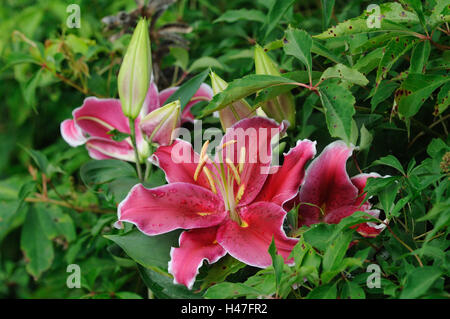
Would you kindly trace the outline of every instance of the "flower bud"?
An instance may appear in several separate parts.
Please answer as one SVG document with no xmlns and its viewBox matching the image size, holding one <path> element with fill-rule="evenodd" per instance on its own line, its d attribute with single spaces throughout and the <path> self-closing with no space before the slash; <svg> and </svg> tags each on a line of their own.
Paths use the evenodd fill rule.
<svg viewBox="0 0 450 319">
<path fill-rule="evenodd" d="M 220 121 L 224 131 L 235 123 L 244 118 L 251 117 L 255 115 L 255 113 L 252 109 L 250 105 L 243 99 L 242 99 L 227 106 L 219 111 L 219 115 Z M 227 88 L 228 83 L 221 78 L 213 72 L 211 72 L 210 75 L 214 96 Z"/>
<path fill-rule="evenodd" d="M 150 44 L 150 40 L 148 32 L 148 25 L 146 19 L 140 20 L 135 29 L 123 60 L 118 77 L 118 90 L 124 115 L 132 119 L 137 118 L 144 102 L 151 79 L 152 69 L 152 64 Z"/>
<path fill-rule="evenodd" d="M 170 145 L 173 140 L 173 132 L 180 124 L 180 115 L 181 109 L 180 100 L 175 101 L 167 104 L 153 111 L 145 116 L 140 122 L 140 126 L 142 131 L 146 136 L 149 143 L 156 143 L 160 145 Z"/>
<path fill-rule="evenodd" d="M 284 120 L 288 120 L 291 128 L 295 127 L 295 105 L 294 96 L 290 92 L 286 92 L 268 101 L 261 103 L 261 107 L 266 114 L 280 123 Z M 256 74 L 266 75 L 281 76 L 279 71 L 275 64 L 262 48 L 256 44 L 254 53 L 255 67 Z"/>
</svg>

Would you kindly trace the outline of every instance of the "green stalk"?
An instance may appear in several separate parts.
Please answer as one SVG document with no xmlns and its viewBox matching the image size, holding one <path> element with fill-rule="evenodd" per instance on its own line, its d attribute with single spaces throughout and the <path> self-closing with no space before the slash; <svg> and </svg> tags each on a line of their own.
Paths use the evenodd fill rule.
<svg viewBox="0 0 450 319">
<path fill-rule="evenodd" d="M 143 182 L 142 168 L 141 168 L 138 150 L 137 148 L 136 139 L 135 124 L 134 119 L 130 118 L 129 117 L 130 129 L 130 133 L 132 144 L 134 150 L 135 156 L 136 166 L 138 177 L 141 182 Z"/>
</svg>

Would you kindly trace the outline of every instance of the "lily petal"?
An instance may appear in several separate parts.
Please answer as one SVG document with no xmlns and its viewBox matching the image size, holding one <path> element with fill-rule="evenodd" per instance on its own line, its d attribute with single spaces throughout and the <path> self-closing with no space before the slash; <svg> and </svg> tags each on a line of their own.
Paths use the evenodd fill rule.
<svg viewBox="0 0 450 319">
<path fill-rule="evenodd" d="M 171 262 L 170 260 L 168 270 L 174 277 L 174 284 L 183 284 L 189 289 L 191 289 L 195 281 L 199 269 L 202 265 L 204 260 L 207 260 L 209 264 L 214 263 L 224 256 L 227 252 L 217 243 L 216 239 L 217 227 L 208 227 L 210 228 L 195 229 L 183 232 L 179 239 L 179 248 L 172 248 L 170 253 L 171 257 Z"/>
<path fill-rule="evenodd" d="M 159 94 L 158 89 L 156 85 L 153 80 L 153 76 L 152 75 L 152 80 L 150 83 L 150 85 L 141 110 L 141 115 L 142 117 L 146 115 L 160 107 L 159 98 Z"/>
<path fill-rule="evenodd" d="M 275 204 L 267 202 L 258 202 L 242 208 L 239 213 L 245 226 L 241 226 L 236 222 L 228 218 L 224 223 L 220 225 L 217 235 L 217 240 L 222 247 L 231 255 L 235 258 L 247 264 L 257 267 L 264 268 L 271 265 L 272 261 L 268 251 L 273 237 L 279 254 L 283 256 L 285 262 L 292 263 L 293 261 L 288 259 L 291 252 L 298 240 L 293 238 L 288 238 L 285 234 L 283 228 L 283 223 L 286 213 L 281 207 Z"/>
<path fill-rule="evenodd" d="M 194 184 L 210 189 L 210 185 L 205 175 L 203 174 L 199 174 L 198 179 L 194 181 L 194 175 L 199 162 L 199 155 L 193 149 L 191 144 L 181 139 L 177 139 L 170 146 L 160 146 L 154 153 L 151 159 L 151 161 L 165 172 L 168 183 L 182 182 Z M 214 168 L 208 167 L 212 170 Z"/>
<path fill-rule="evenodd" d="M 85 99 L 82 106 L 74 110 L 73 115 L 76 123 L 81 129 L 92 137 L 111 138 L 108 132 L 114 129 L 124 133 L 130 133 L 129 122 L 128 118 L 126 118 L 122 111 L 120 100 L 116 99 L 99 99 L 94 97 L 90 97 Z"/>
<path fill-rule="evenodd" d="M 282 206 L 287 201 L 295 197 L 298 193 L 299 187 L 303 181 L 305 174 L 305 168 L 306 162 L 312 159 L 316 153 L 315 142 L 308 140 L 301 140 L 297 142 L 296 147 L 292 148 L 288 153 L 284 155 L 284 161 L 282 166 L 274 173 L 268 177 L 261 191 L 256 198 L 255 201 L 263 201 L 272 202 Z"/>
<path fill-rule="evenodd" d="M 363 223 L 357 226 L 357 227 L 356 231 L 361 235 L 364 237 L 375 237 L 379 235 L 387 226 L 386 227 L 387 220 L 385 220 L 384 223 L 376 224 L 371 222 Z M 369 214 L 375 217 L 375 218 L 379 218 L 379 210 L 371 210 L 369 211 L 365 211 Z"/>
<path fill-rule="evenodd" d="M 300 205 L 299 210 L 300 225 L 308 225 L 318 223 L 321 219 L 319 206 L 325 214 L 335 211 L 344 214 L 341 210 L 348 206 L 354 206 L 358 195 L 358 188 L 354 186 L 349 177 L 346 170 L 346 162 L 353 152 L 354 147 L 348 146 L 343 141 L 337 141 L 328 145 L 322 152 L 307 168 L 304 184 L 300 187 L 299 198 Z"/>
<path fill-rule="evenodd" d="M 102 138 L 97 138 L 93 137 L 88 139 L 86 143 L 86 147 L 88 150 L 90 157 L 96 159 L 109 159 L 113 158 L 127 161 L 134 162 L 135 158 L 134 151 L 131 145 L 125 140 L 119 142 L 108 139 Z"/>
<path fill-rule="evenodd" d="M 174 183 L 150 189 L 147 189 L 140 184 L 134 186 L 126 198 L 120 204 L 118 208 L 118 221 L 126 221 L 135 224 L 142 232 L 148 235 L 155 235 L 164 233 L 181 228 L 186 229 L 210 227 L 219 224 L 224 218 L 226 214 L 222 200 L 212 192 L 202 187 L 186 183 Z"/>
<path fill-rule="evenodd" d="M 76 125 L 75 121 L 71 119 L 67 119 L 62 122 L 60 128 L 62 137 L 70 146 L 75 147 L 84 144 L 87 140 L 86 136 L 84 135 L 82 130 Z"/>
<path fill-rule="evenodd" d="M 287 125 L 283 122 L 279 125 L 271 119 L 258 117 L 244 119 L 238 122 L 226 131 L 219 148 L 223 147 L 221 156 L 216 156 L 217 161 L 221 160 L 225 163 L 229 161 L 233 162 L 236 166 L 243 165 L 240 175 L 240 179 L 241 185 L 236 185 L 235 189 L 236 191 L 244 184 L 245 190 L 238 205 L 243 205 L 251 203 L 261 190 L 269 174 L 272 157 L 272 150 L 271 141 L 276 135 L 284 133 Z M 246 157 L 241 158 L 242 154 Z"/>
<path fill-rule="evenodd" d="M 197 91 L 191 99 L 183 109 L 181 115 L 181 123 L 189 122 L 193 122 L 194 117 L 190 111 L 193 105 L 201 101 L 207 101 L 211 100 L 213 96 L 213 92 L 211 87 L 207 83 L 202 83 Z M 160 92 L 159 97 L 160 105 L 164 105 L 166 100 L 176 91 L 177 91 L 179 87 L 172 87 L 164 90 Z"/>
</svg>

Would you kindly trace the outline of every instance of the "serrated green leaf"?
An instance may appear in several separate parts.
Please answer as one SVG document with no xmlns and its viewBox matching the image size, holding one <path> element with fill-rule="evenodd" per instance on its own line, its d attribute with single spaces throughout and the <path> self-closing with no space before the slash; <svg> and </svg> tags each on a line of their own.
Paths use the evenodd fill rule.
<svg viewBox="0 0 450 319">
<path fill-rule="evenodd" d="M 407 33 L 414 33 L 406 26 L 417 24 L 419 20 L 416 14 L 412 12 L 404 10 L 399 3 L 391 2 L 367 8 L 371 11 L 365 10 L 361 16 L 340 23 L 336 26 L 332 27 L 318 35 L 314 36 L 315 37 L 323 40 L 335 37 L 347 36 L 353 34 L 386 31 L 396 31 L 401 30 Z"/>
<path fill-rule="evenodd" d="M 354 105 L 356 100 L 349 90 L 342 87 L 335 82 L 327 81 L 322 84 L 319 88 L 320 96 L 325 112 L 326 120 L 329 133 L 333 137 L 337 137 L 348 143 L 351 141 L 352 135 L 352 118 L 355 113 Z"/>
<path fill-rule="evenodd" d="M 369 82 L 363 74 L 356 70 L 346 66 L 342 64 L 336 64 L 335 66 L 327 68 L 323 73 L 320 79 L 323 81 L 327 79 L 336 78 L 356 84 L 362 86 L 366 86 Z"/>
<path fill-rule="evenodd" d="M 441 75 L 409 74 L 407 79 L 403 83 L 401 87 L 409 93 L 408 95 L 400 97 L 398 104 L 398 110 L 399 114 L 407 118 L 414 116 L 420 109 L 423 104 L 431 95 L 436 89 L 450 81 L 450 77 Z"/>
<path fill-rule="evenodd" d="M 405 175 L 405 173 L 401 163 L 400 162 L 396 157 L 392 155 L 388 155 L 377 160 L 372 163 L 371 166 L 378 165 L 382 165 L 389 166 L 394 168 L 404 175 Z"/>
<path fill-rule="evenodd" d="M 287 55 L 291 55 L 295 57 L 301 61 L 305 65 L 308 72 L 309 73 L 310 83 L 312 82 L 312 63 L 311 50 L 313 43 L 311 36 L 307 32 L 303 30 L 289 28 L 285 33 L 284 51 Z"/>
<path fill-rule="evenodd" d="M 424 73 L 425 71 L 425 67 L 428 61 L 431 50 L 431 46 L 430 41 L 422 41 L 415 45 L 413 49 L 411 57 L 409 73 Z"/>
<path fill-rule="evenodd" d="M 417 39 L 410 37 L 395 37 L 388 43 L 386 47 L 382 58 L 378 67 L 376 79 L 376 86 L 378 86 L 382 79 L 386 78 L 388 73 L 391 69 L 395 62 L 402 56 L 406 53 L 417 43 Z"/>
<path fill-rule="evenodd" d="M 215 95 L 211 101 L 203 110 L 202 116 L 206 116 L 235 102 L 266 88 L 279 85 L 292 85 L 295 81 L 281 76 L 263 75 L 249 75 L 239 79 L 235 80 L 229 84 L 227 88 L 218 94 Z"/>
</svg>

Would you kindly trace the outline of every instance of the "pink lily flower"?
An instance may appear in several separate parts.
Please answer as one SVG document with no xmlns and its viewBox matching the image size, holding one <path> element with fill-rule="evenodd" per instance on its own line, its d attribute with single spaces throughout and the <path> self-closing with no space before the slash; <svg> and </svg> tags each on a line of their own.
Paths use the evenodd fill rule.
<svg viewBox="0 0 450 319">
<path fill-rule="evenodd" d="M 363 211 L 377 218 L 379 217 L 379 210 L 371 209 L 371 204 L 365 200 L 364 188 L 369 177 L 381 177 L 379 174 L 375 173 L 357 175 L 351 178 L 347 175 L 346 166 L 347 159 L 353 154 L 354 146 L 348 146 L 342 141 L 335 141 L 327 146 L 317 158 L 309 165 L 304 182 L 300 189 L 298 197 L 298 201 L 300 205 L 298 212 L 299 218 L 299 226 L 308 225 L 324 222 L 332 224 L 338 224 L 341 219 L 349 216 L 358 211 Z M 365 237 L 376 237 L 386 226 L 384 223 L 379 225 L 369 222 L 355 226 L 358 233 Z"/>
<path fill-rule="evenodd" d="M 73 119 L 67 119 L 61 123 L 61 134 L 64 139 L 70 146 L 74 147 L 85 144 L 89 154 L 94 159 L 107 159 L 114 158 L 132 162 L 136 161 L 130 137 L 120 141 L 115 141 L 108 132 L 115 130 L 124 133 L 130 134 L 129 120 L 122 112 L 121 104 L 119 99 L 101 99 L 94 97 L 89 97 L 84 100 L 83 105 L 73 111 Z M 162 107 L 167 99 L 176 89 L 172 88 L 164 90 L 159 93 L 157 88 L 152 80 L 148 91 L 140 114 L 135 121 L 137 149 L 142 161 L 149 156 L 149 148 L 141 130 L 140 123 L 144 116 Z M 190 121 L 192 116 L 189 111 L 192 106 L 202 100 L 210 100 L 212 97 L 212 89 L 206 84 L 202 84 L 192 100 L 188 104 L 183 112 L 185 115 L 184 121 Z M 167 127 L 166 131 L 173 128 L 172 125 L 163 125 L 163 129 L 154 135 L 150 134 L 153 123 L 148 123 L 143 130 L 148 135 L 152 135 L 152 142 L 164 145 L 171 143 L 170 132 L 163 131 Z"/>
<path fill-rule="evenodd" d="M 150 236 L 165 233 L 179 228 L 186 229 L 179 238 L 179 248 L 172 248 L 168 271 L 174 276 L 174 283 L 179 283 L 191 288 L 204 259 L 212 264 L 228 253 L 235 258 L 249 265 L 264 268 L 272 264 L 268 249 L 273 237 L 278 251 L 287 263 L 293 263 L 289 256 L 298 239 L 287 237 L 282 227 L 286 212 L 282 207 L 285 202 L 296 196 L 305 173 L 305 163 L 315 156 L 315 143 L 308 140 L 301 141 L 286 154 L 282 166 L 271 166 L 271 140 L 275 135 L 284 133 L 286 126 L 284 122 L 280 126 L 274 121 L 266 118 L 254 117 L 241 120 L 228 129 L 216 151 L 215 160 L 210 160 L 206 153 L 208 142 L 204 145 L 200 154 L 195 153 L 190 143 L 180 140 L 175 141 L 172 145 L 159 147 L 153 156 L 153 160 L 165 173 L 169 184 L 147 190 L 140 184 L 133 187 L 126 199 L 119 204 L 118 211 L 118 220 L 133 223 L 144 233 Z M 267 134 L 244 135 L 253 130 Z"/>
<path fill-rule="evenodd" d="M 188 122 L 194 122 L 194 116 L 190 111 L 192 107 L 197 103 L 201 101 L 210 101 L 214 95 L 212 89 L 208 84 L 202 83 L 198 91 L 194 95 L 184 108 L 181 115 L 181 124 Z M 171 87 L 161 91 L 159 94 L 159 104 L 164 105 L 166 100 L 176 91 L 177 91 L 179 87 Z"/>
</svg>

